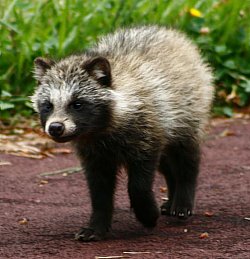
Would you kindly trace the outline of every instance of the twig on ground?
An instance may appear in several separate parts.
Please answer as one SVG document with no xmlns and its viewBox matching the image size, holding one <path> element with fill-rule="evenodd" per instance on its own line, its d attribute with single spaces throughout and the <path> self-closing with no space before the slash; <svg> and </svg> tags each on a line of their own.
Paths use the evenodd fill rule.
<svg viewBox="0 0 250 259">
<path fill-rule="evenodd" d="M 151 254 L 151 252 L 138 252 L 132 251 L 128 251 L 126 252 L 122 252 L 125 254 L 137 255 L 138 254 Z"/>
<path fill-rule="evenodd" d="M 82 168 L 80 167 L 69 167 L 71 168 L 67 168 L 63 169 L 50 172 L 41 173 L 39 176 L 45 177 L 52 176 L 56 175 L 63 174 L 67 175 L 81 172 L 82 170 Z"/>
<path fill-rule="evenodd" d="M 1 161 L 0 159 L 0 166 L 12 165 L 12 163 L 7 161 Z"/>
<path fill-rule="evenodd" d="M 125 256 L 95 256 L 95 259 L 110 259 L 125 258 L 129 258 Z"/>
</svg>

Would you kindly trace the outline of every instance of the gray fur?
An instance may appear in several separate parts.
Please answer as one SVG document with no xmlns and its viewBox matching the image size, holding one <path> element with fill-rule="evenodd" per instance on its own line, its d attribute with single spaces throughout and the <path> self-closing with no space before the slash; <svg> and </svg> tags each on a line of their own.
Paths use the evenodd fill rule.
<svg viewBox="0 0 250 259">
<path fill-rule="evenodd" d="M 70 56 L 60 61 L 42 77 L 40 68 L 36 67 L 35 76 L 41 83 L 32 98 L 36 111 L 38 99 L 50 99 L 54 104 L 58 102 L 65 107 L 68 98 L 74 93 L 96 100 L 104 98 L 111 98 L 114 102 L 114 119 L 112 127 L 117 127 L 121 124 L 126 125 L 127 118 L 131 116 L 140 116 L 141 110 L 148 115 L 148 122 L 158 129 L 163 138 L 171 138 L 182 133 L 192 127 L 197 129 L 199 139 L 202 134 L 208 118 L 211 104 L 213 97 L 212 76 L 209 68 L 202 60 L 197 49 L 185 36 L 174 30 L 168 30 L 162 27 L 153 26 L 149 27 L 141 27 L 121 30 L 101 38 L 100 42 L 93 48 L 89 50 L 89 54 L 83 54 L 79 56 Z M 79 65 L 84 63 L 90 58 L 91 53 L 108 58 L 111 65 L 112 77 L 112 89 L 100 89 L 96 92 L 96 82 L 91 78 L 87 74 Z M 62 117 L 67 116 L 61 107 Z M 85 87 L 78 88 L 81 83 Z"/>
<path fill-rule="evenodd" d="M 123 166 L 127 169 L 129 176 L 128 186 L 131 203 L 135 211 L 136 217 L 147 227 L 153 227 L 156 223 L 158 211 L 151 189 L 153 172 L 157 170 L 161 171 L 167 179 L 170 201 L 162 205 L 162 213 L 186 218 L 192 214 L 196 180 L 198 174 L 199 160 L 200 155 L 199 144 L 204 134 L 204 130 L 207 123 L 214 94 L 213 79 L 210 68 L 203 62 L 198 50 L 184 35 L 174 30 L 156 26 L 143 26 L 138 28 L 121 29 L 112 34 L 102 37 L 96 45 L 81 55 L 73 55 L 56 62 L 46 59 L 38 58 L 35 62 L 35 77 L 38 81 L 38 85 L 32 98 L 35 110 L 39 112 L 43 126 L 47 134 L 52 136 L 57 141 L 62 142 L 70 140 L 74 142 L 81 162 L 86 165 L 86 173 L 91 195 L 93 211 L 88 228 L 80 231 L 76 238 L 86 241 L 97 240 L 104 237 L 111 223 L 113 190 L 115 185 L 114 175 L 116 170 Z M 75 98 L 87 100 L 87 104 L 82 109 L 81 113 L 71 112 L 70 108 Z M 60 132 L 60 137 L 56 139 L 55 128 L 51 130 L 51 125 L 58 126 L 59 122 L 64 128 Z"/>
</svg>

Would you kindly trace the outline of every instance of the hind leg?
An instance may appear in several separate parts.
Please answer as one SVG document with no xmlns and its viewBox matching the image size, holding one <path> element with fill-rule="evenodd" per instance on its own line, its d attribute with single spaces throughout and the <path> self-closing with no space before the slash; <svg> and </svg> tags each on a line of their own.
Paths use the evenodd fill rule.
<svg viewBox="0 0 250 259">
<path fill-rule="evenodd" d="M 171 215 L 171 213 L 170 212 L 174 197 L 176 185 L 176 182 L 171 170 L 171 168 L 169 165 L 168 157 L 167 157 L 165 153 L 163 153 L 162 157 L 161 157 L 159 166 L 159 170 L 164 176 L 167 184 L 168 194 L 168 200 L 164 202 L 161 206 L 161 214 L 164 215 Z"/>
<path fill-rule="evenodd" d="M 170 198 L 168 203 L 163 204 L 163 212 L 165 208 L 166 213 L 164 214 L 169 214 L 173 216 L 176 216 L 181 219 L 185 219 L 192 215 L 193 211 L 195 192 L 196 182 L 199 170 L 200 154 L 200 149 L 198 144 L 193 140 L 183 140 L 168 146 L 165 152 L 165 158 L 163 155 L 161 160 L 160 167 L 161 172 L 165 175 L 168 184 L 169 190 L 169 198 Z"/>
</svg>

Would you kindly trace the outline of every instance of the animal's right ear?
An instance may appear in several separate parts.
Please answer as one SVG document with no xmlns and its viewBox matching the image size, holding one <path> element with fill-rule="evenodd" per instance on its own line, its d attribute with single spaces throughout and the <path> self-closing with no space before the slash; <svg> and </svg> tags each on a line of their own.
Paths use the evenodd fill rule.
<svg viewBox="0 0 250 259">
<path fill-rule="evenodd" d="M 95 79 L 103 86 L 110 87 L 111 85 L 112 78 L 111 77 L 111 67 L 109 62 L 106 58 L 99 56 L 101 57 L 96 57 L 86 62 L 83 67 L 89 74 L 91 76 Z"/>
<path fill-rule="evenodd" d="M 46 58 L 39 57 L 35 59 L 34 62 L 35 69 L 34 70 L 34 76 L 39 82 L 42 77 L 43 77 L 47 70 L 51 68 L 55 63 L 53 60 Z"/>
</svg>

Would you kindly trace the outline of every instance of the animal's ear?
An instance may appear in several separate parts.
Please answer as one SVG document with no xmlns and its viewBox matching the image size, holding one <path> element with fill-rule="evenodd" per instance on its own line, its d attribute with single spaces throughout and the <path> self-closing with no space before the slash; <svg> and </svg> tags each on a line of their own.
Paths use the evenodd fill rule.
<svg viewBox="0 0 250 259">
<path fill-rule="evenodd" d="M 91 59 L 85 63 L 83 68 L 88 72 L 88 74 L 98 81 L 102 86 L 105 86 L 110 87 L 111 85 L 112 78 L 111 77 L 111 69 L 109 61 L 105 58 L 103 57 L 97 57 L 92 59 Z"/>
<path fill-rule="evenodd" d="M 35 69 L 34 70 L 34 76 L 39 82 L 44 75 L 46 71 L 52 67 L 55 63 L 53 60 L 46 58 L 39 57 L 35 59 L 34 62 Z"/>
</svg>

